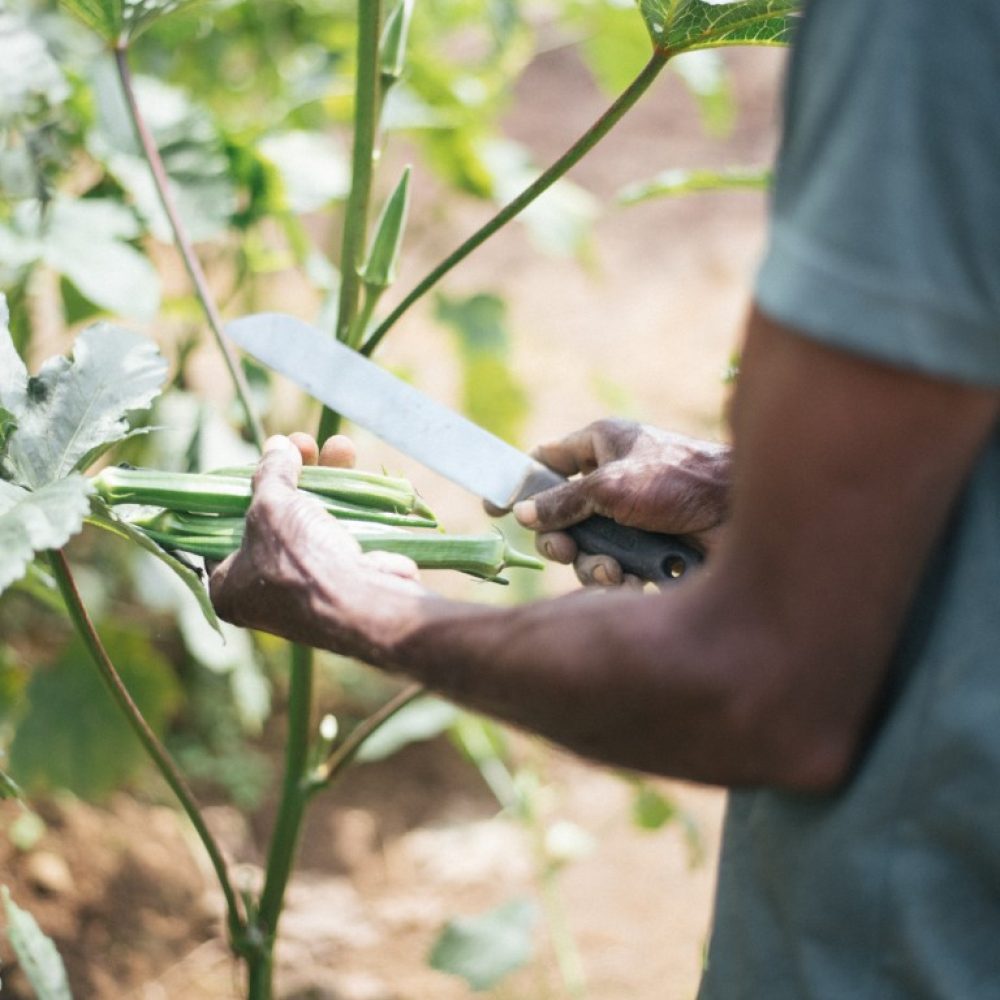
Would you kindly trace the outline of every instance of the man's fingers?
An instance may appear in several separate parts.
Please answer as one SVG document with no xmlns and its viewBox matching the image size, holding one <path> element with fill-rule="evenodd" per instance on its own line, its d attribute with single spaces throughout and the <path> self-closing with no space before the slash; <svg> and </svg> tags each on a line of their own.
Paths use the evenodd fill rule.
<svg viewBox="0 0 1000 1000">
<path fill-rule="evenodd" d="M 590 427 L 572 433 L 560 440 L 541 444 L 532 450 L 531 454 L 545 465 L 564 476 L 571 476 L 577 473 L 590 471 L 597 466 L 595 450 L 595 437 Z"/>
<path fill-rule="evenodd" d="M 536 547 L 540 554 L 552 561 L 564 564 L 571 564 L 577 558 L 578 548 L 571 536 L 563 532 L 541 532 L 536 537 Z"/>
<path fill-rule="evenodd" d="M 309 434 L 302 432 L 294 432 L 289 435 L 289 439 L 298 449 L 302 458 L 303 465 L 314 466 L 317 464 L 319 453 L 318 446 L 314 438 Z"/>
<path fill-rule="evenodd" d="M 579 522 L 595 512 L 592 499 L 589 493 L 587 480 L 568 482 L 536 494 L 530 498 L 515 504 L 513 511 L 518 521 L 525 527 L 538 531 L 558 530 Z"/>
<path fill-rule="evenodd" d="M 419 570 L 415 560 L 399 553 L 379 551 L 371 551 L 366 557 L 370 563 L 376 566 L 382 571 L 407 579 L 417 580 L 419 576 Z"/>
<path fill-rule="evenodd" d="M 342 468 L 353 468 L 356 460 L 356 449 L 352 440 L 346 436 L 337 434 L 332 436 L 325 441 L 319 454 L 319 465 Z"/>
<path fill-rule="evenodd" d="M 610 556 L 595 554 L 587 554 L 581 553 L 577 559 L 574 565 L 578 578 L 586 585 L 609 586 L 621 586 L 625 581 L 625 575 L 620 564 Z"/>
<path fill-rule="evenodd" d="M 220 617 L 230 621 L 231 610 L 228 605 L 228 591 L 226 585 L 229 573 L 237 553 L 233 553 L 212 569 L 209 578 L 209 590 L 210 598 Z"/>
<path fill-rule="evenodd" d="M 301 452 L 288 437 L 277 435 L 268 439 L 264 445 L 264 451 L 253 479 L 253 492 L 255 502 L 281 498 L 288 490 L 295 491 L 303 462 Z"/>
</svg>

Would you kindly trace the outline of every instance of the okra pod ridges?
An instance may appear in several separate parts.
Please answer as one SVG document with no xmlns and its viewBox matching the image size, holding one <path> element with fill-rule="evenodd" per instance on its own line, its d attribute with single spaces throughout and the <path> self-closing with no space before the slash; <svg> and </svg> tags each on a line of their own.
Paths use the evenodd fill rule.
<svg viewBox="0 0 1000 1000">
<path fill-rule="evenodd" d="M 509 545 L 501 534 L 494 532 L 482 535 L 418 534 L 401 528 L 344 521 L 344 526 L 359 543 L 363 551 L 388 551 L 410 556 L 421 569 L 444 569 L 460 571 L 494 580 L 506 567 L 542 568 L 542 560 L 518 551 Z M 221 559 L 237 550 L 242 543 L 244 523 L 241 518 L 190 516 L 167 512 L 139 525 L 153 540 L 166 547 L 213 559 Z"/>
<path fill-rule="evenodd" d="M 108 467 L 93 478 L 93 486 L 108 504 L 140 504 L 207 514 L 242 515 L 249 505 L 252 493 L 249 474 L 189 473 L 164 472 L 160 470 Z M 407 481 L 344 469 L 325 468 L 320 475 L 314 467 L 300 486 L 304 492 L 315 495 L 334 513 L 349 517 L 360 508 L 371 511 L 383 511 L 399 515 L 410 515 L 429 526 L 435 523 L 433 514 Z"/>
</svg>

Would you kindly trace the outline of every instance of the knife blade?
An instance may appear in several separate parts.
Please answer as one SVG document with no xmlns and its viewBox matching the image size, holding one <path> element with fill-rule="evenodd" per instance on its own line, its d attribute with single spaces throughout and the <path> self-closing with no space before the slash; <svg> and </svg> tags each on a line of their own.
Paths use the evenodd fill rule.
<svg viewBox="0 0 1000 1000">
<path fill-rule="evenodd" d="M 509 508 L 519 500 L 566 481 L 563 477 L 459 414 L 442 405 L 331 336 L 294 317 L 278 313 L 259 313 L 229 322 L 225 331 L 244 351 L 297 384 L 310 395 L 410 457 L 498 507 Z M 626 572 L 662 585 L 679 578 L 702 560 L 701 554 L 677 538 L 620 525 L 610 519 L 595 515 L 567 529 L 584 552 L 613 556 Z"/>
</svg>

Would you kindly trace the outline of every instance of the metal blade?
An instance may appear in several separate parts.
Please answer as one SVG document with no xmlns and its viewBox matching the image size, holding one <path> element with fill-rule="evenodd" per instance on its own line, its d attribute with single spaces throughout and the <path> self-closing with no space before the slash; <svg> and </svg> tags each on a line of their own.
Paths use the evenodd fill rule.
<svg viewBox="0 0 1000 1000">
<path fill-rule="evenodd" d="M 443 406 L 325 333 L 294 317 L 276 313 L 260 313 L 228 323 L 226 332 L 239 346 L 272 369 L 288 377 L 315 398 L 419 462 L 497 506 L 508 507 L 521 498 L 562 481 L 558 475 L 464 417 Z"/>
</svg>

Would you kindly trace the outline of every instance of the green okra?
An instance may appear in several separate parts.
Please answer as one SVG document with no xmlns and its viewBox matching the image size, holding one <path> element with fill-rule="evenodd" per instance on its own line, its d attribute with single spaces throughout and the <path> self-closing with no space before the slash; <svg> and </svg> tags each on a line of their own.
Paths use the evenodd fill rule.
<svg viewBox="0 0 1000 1000">
<path fill-rule="evenodd" d="M 91 480 L 98 494 L 109 504 L 137 504 L 202 514 L 243 515 L 252 499 L 251 468 L 227 470 L 221 473 L 175 473 L 156 470 L 108 467 Z M 300 491 L 316 498 L 333 514 L 347 518 L 432 527 L 436 525 L 433 514 L 408 482 L 344 469 L 306 467 Z"/>
<path fill-rule="evenodd" d="M 502 571 L 507 567 L 542 568 L 541 560 L 514 549 L 499 532 L 477 535 L 450 535 L 438 533 L 420 533 L 384 525 L 342 521 L 343 525 L 359 543 L 363 551 L 387 551 L 409 556 L 420 568 L 456 570 L 487 579 L 497 579 Z M 167 512 L 153 518 L 135 522 L 152 539 L 165 547 L 216 560 L 224 558 L 239 548 L 242 543 L 245 523 L 242 518 L 182 514 Z"/>
</svg>

